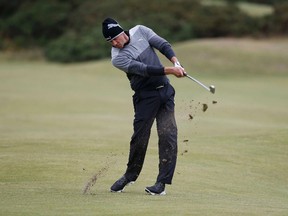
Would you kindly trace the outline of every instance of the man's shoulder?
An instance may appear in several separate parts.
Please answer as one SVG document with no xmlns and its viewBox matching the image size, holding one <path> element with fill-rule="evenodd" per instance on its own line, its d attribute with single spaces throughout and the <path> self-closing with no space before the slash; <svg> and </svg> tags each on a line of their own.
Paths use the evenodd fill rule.
<svg viewBox="0 0 288 216">
<path fill-rule="evenodd" d="M 137 25 L 135 26 L 129 30 L 129 34 L 132 35 L 136 33 L 137 32 L 144 32 L 148 30 L 149 30 L 149 28 L 143 25 Z"/>
<path fill-rule="evenodd" d="M 138 24 L 140 25 L 137 25 L 131 28 L 130 31 L 132 30 L 136 30 L 140 28 L 148 28 L 146 26 L 142 25 Z"/>
</svg>

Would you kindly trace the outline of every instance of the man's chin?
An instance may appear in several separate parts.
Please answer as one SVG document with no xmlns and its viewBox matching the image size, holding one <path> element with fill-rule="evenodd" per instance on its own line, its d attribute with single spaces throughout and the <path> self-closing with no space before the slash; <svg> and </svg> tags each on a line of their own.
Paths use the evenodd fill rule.
<svg viewBox="0 0 288 216">
<path fill-rule="evenodd" d="M 122 46 L 118 46 L 120 45 L 116 46 L 112 46 L 115 48 L 122 49 L 124 47 Z"/>
</svg>

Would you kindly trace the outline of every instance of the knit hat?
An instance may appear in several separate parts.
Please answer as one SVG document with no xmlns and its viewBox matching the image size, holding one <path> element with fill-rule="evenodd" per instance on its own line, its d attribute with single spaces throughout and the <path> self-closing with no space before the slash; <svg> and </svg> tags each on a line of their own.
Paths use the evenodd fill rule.
<svg viewBox="0 0 288 216">
<path fill-rule="evenodd" d="M 102 26 L 102 31 L 103 35 L 107 41 L 110 41 L 114 39 L 118 36 L 124 31 L 117 21 L 111 18 L 107 18 L 103 21 Z"/>
</svg>

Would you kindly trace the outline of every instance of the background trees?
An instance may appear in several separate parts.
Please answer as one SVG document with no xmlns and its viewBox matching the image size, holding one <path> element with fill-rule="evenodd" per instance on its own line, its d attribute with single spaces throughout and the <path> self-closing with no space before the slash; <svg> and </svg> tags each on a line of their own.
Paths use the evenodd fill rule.
<svg viewBox="0 0 288 216">
<path fill-rule="evenodd" d="M 171 42 L 180 41 L 195 38 L 211 37 L 244 36 L 259 36 L 284 35 L 288 35 L 288 3 L 283 0 L 241 0 L 211 1 L 205 4 L 200 0 L 164 0 L 166 1 L 145 0 L 145 3 L 135 0 L 120 0 L 116 1 L 90 0 L 15 0 L 4 1 L 0 1 L 0 49 L 5 50 L 14 50 L 31 48 L 36 47 L 42 49 L 48 59 L 52 61 L 67 62 L 83 61 L 101 58 L 109 56 L 109 49 L 102 36 L 101 23 L 104 18 L 109 16 L 117 19 L 126 30 L 136 24 L 144 24 L 156 30 L 158 34 L 166 38 Z M 270 5 L 272 9 L 272 13 L 258 17 L 251 16 L 239 8 L 238 3 L 245 1 Z"/>
</svg>

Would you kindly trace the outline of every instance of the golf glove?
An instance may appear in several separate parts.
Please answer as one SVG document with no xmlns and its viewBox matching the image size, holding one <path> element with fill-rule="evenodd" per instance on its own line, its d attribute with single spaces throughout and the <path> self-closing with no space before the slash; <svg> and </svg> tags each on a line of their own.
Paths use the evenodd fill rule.
<svg viewBox="0 0 288 216">
<path fill-rule="evenodd" d="M 179 61 L 178 61 L 174 63 L 174 67 L 179 67 L 183 68 Z"/>
<path fill-rule="evenodd" d="M 174 67 L 180 67 L 184 70 L 184 69 L 182 65 L 181 65 L 179 61 L 178 61 L 174 63 Z M 186 72 L 184 71 L 184 75 L 186 76 Z"/>
</svg>

